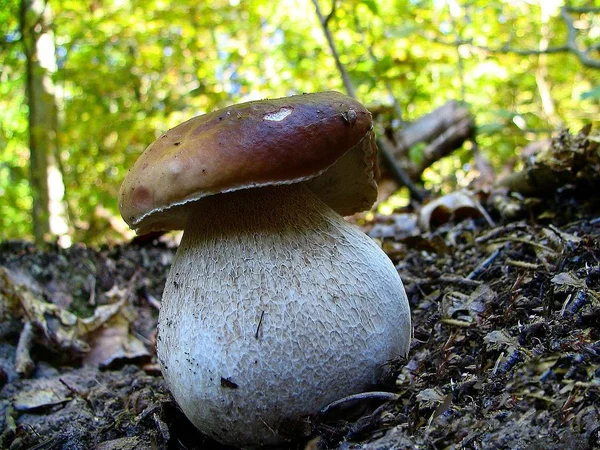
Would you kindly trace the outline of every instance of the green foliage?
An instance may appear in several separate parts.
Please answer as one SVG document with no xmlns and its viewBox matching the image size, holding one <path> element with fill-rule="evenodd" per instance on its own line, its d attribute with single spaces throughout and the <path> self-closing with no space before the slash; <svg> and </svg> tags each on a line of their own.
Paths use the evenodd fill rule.
<svg viewBox="0 0 600 450">
<path fill-rule="evenodd" d="M 588 91 L 581 93 L 580 98 L 582 100 L 600 100 L 600 85 L 599 85 Z"/>
<path fill-rule="evenodd" d="M 30 217 L 31 199 L 28 180 L 28 111 L 24 95 L 24 88 L 26 80 L 24 73 L 24 59 L 15 42 L 19 37 L 17 17 L 19 4 L 16 0 L 0 0 L 0 54 L 0 218 L 0 238 L 25 236 L 31 233 L 30 226 Z"/>
<path fill-rule="evenodd" d="M 59 66 L 55 81 L 58 88 L 60 158 L 75 241 L 100 242 L 121 237 L 107 222 L 118 215 L 116 198 L 120 182 L 136 158 L 160 133 L 188 118 L 234 102 L 329 89 L 343 90 L 340 78 L 310 1 L 302 0 L 283 2 L 258 0 L 250 2 L 215 0 L 208 1 L 128 0 L 48 0 L 55 17 L 53 25 Z M 568 33 L 554 2 L 370 0 L 338 1 L 329 23 L 342 60 L 357 88 L 357 96 L 368 105 L 390 105 L 392 93 L 401 106 L 404 120 L 414 120 L 451 99 L 462 99 L 470 105 L 478 123 L 480 148 L 497 166 L 529 142 L 548 135 L 560 125 L 577 128 L 599 116 L 598 70 L 584 67 L 572 53 L 519 55 L 505 50 L 509 48 L 537 50 L 545 38 L 549 47 L 563 45 Z M 24 55 L 18 28 L 19 0 L 0 0 L 0 239 L 31 236 L 29 210 L 27 109 L 24 94 Z M 593 45 L 591 37 L 600 33 L 599 18 L 591 14 L 580 14 L 580 46 Z M 469 161 L 465 151 L 437 168 L 440 179 Z M 545 85 L 553 102 L 554 112 L 541 102 Z M 332 3 L 321 1 L 321 7 L 327 15 Z M 454 43 L 459 39 L 466 43 L 458 48 Z M 585 6 L 584 0 L 571 5 Z"/>
</svg>

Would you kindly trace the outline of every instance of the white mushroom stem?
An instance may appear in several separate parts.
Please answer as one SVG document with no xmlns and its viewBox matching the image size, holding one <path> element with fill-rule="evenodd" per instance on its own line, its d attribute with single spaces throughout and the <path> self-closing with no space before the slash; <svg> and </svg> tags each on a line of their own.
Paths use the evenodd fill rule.
<svg viewBox="0 0 600 450">
<path fill-rule="evenodd" d="M 361 391 L 376 380 L 378 370 L 389 360 L 407 354 L 410 338 L 410 315 L 404 290 L 396 270 L 382 250 L 366 236 L 354 228 L 301 184 L 233 192 L 203 199 L 190 216 L 165 289 L 159 318 L 158 355 L 168 386 L 187 417 L 202 431 L 223 443 L 241 446 L 254 446 L 282 442 L 287 436 L 286 424 L 304 415 L 313 413 L 336 399 Z"/>
</svg>

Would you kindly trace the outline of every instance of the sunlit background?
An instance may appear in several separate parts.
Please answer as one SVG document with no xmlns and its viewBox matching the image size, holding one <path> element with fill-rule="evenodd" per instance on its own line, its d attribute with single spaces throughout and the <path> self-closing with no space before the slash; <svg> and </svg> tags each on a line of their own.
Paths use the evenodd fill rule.
<svg viewBox="0 0 600 450">
<path fill-rule="evenodd" d="M 117 242 L 131 235 L 118 213 L 116 197 L 122 179 L 139 154 L 162 132 L 189 118 L 236 102 L 324 90 L 345 90 L 312 0 L 254 1 L 69 0 L 0 0 L 0 239 L 34 239 L 32 208 L 36 188 L 30 170 L 30 119 L 38 114 L 38 130 L 46 145 L 49 224 L 44 237 L 68 245 L 73 242 L 97 243 Z M 347 0 L 319 2 L 343 64 L 349 73 L 358 99 L 369 107 L 390 112 L 378 115 L 378 129 L 412 121 L 453 99 L 468 104 L 479 128 L 477 140 L 482 152 L 498 170 L 527 144 L 547 137 L 562 127 L 576 129 L 600 116 L 600 68 L 585 63 L 577 49 L 593 49 L 584 56 L 599 61 L 600 15 L 586 7 L 590 2 L 570 2 L 572 27 L 576 31 L 576 50 L 567 47 L 569 29 L 561 12 L 563 1 Z M 425 188 L 449 190 L 468 181 L 473 156 L 467 146 L 424 172 Z M 395 99 L 403 117 L 396 117 L 392 105 Z M 30 93 L 39 95 L 34 112 Z M 420 157 L 416 148 L 411 157 Z"/>
</svg>

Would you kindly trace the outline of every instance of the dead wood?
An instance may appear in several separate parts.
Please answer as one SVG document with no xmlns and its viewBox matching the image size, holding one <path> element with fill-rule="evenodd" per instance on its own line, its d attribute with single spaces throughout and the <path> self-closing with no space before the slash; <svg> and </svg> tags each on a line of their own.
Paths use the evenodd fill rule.
<svg viewBox="0 0 600 450">
<path fill-rule="evenodd" d="M 540 151 L 532 154 L 528 153 L 523 162 L 523 170 L 511 173 L 499 180 L 498 186 L 527 196 L 551 194 L 555 189 L 568 184 L 583 186 L 594 186 L 598 184 L 600 171 L 600 137 L 591 134 L 591 126 L 587 126 L 578 133 L 573 135 L 566 130 L 561 131 L 552 141 L 550 145 L 542 146 Z"/>
<path fill-rule="evenodd" d="M 442 106 L 423 116 L 414 122 L 406 124 L 403 128 L 392 132 L 388 126 L 385 136 L 381 139 L 389 149 L 388 153 L 400 164 L 408 176 L 413 182 L 418 180 L 425 169 L 462 146 L 465 142 L 474 136 L 475 128 L 475 122 L 468 108 L 455 100 L 450 100 Z M 418 161 L 412 161 L 409 154 L 412 147 L 422 144 L 426 144 L 419 154 Z M 374 110 L 375 118 L 386 120 L 387 112 L 380 108 Z"/>
</svg>

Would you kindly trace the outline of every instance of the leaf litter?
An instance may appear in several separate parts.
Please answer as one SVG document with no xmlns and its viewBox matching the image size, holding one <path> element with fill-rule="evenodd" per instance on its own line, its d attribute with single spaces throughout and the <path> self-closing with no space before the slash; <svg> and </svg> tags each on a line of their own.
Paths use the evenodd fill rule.
<svg viewBox="0 0 600 450">
<path fill-rule="evenodd" d="M 598 145 L 589 134 L 561 133 L 551 147 L 558 154 L 543 154 L 528 170 L 541 171 L 538 180 L 548 182 L 544 194 L 533 198 L 520 197 L 502 190 L 486 194 L 469 204 L 471 214 L 448 214 L 418 231 L 415 217 L 402 224 L 393 218 L 367 225 L 364 229 L 379 239 L 404 280 L 412 310 L 414 337 L 408 357 L 391 362 L 375 391 L 336 402 L 304 421 L 299 432 L 303 437 L 289 448 L 324 449 L 579 449 L 600 448 L 600 194 L 589 185 L 598 185 Z M 41 250 L 22 242 L 0 242 L 0 449 L 188 449 L 223 448 L 197 432 L 177 408 L 162 382 L 154 348 L 157 308 L 175 248 L 158 239 L 149 245 L 130 244 L 96 249 L 79 246 Z M 534 190 L 525 176 L 518 175 L 511 182 Z M 560 173 L 560 186 L 546 173 Z"/>
</svg>

